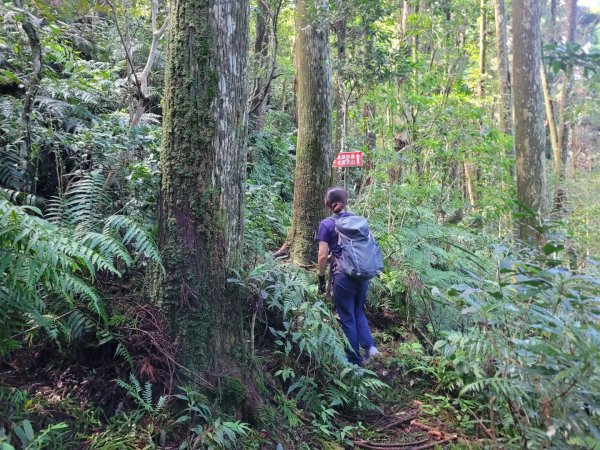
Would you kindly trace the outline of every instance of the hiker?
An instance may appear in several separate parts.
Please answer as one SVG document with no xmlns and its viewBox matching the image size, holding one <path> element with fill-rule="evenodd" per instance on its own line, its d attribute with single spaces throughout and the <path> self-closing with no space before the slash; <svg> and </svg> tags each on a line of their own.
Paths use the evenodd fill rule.
<svg viewBox="0 0 600 450">
<path fill-rule="evenodd" d="M 318 260 L 319 292 L 325 294 L 326 286 L 325 276 L 329 253 L 331 253 L 330 272 L 332 279 L 334 304 L 342 325 L 343 330 L 351 347 L 347 351 L 348 361 L 362 367 L 363 358 L 360 352 L 361 346 L 365 351 L 365 363 L 380 354 L 374 342 L 364 310 L 370 280 L 366 278 L 357 278 L 342 272 L 340 265 L 342 254 L 342 248 L 338 242 L 339 238 L 336 226 L 340 219 L 352 216 L 346 209 L 348 194 L 343 188 L 333 187 L 328 190 L 325 197 L 325 204 L 334 214 L 320 222 L 317 235 L 319 243 Z M 355 216 L 359 219 L 363 219 L 366 225 L 366 219 Z"/>
</svg>

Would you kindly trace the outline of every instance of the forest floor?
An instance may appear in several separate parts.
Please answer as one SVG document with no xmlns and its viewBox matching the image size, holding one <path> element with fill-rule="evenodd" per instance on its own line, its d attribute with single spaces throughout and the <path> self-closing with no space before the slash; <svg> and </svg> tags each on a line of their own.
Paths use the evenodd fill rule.
<svg viewBox="0 0 600 450">
<path fill-rule="evenodd" d="M 325 441 L 321 448 L 333 449 L 352 448 L 370 450 L 418 450 L 432 448 L 480 448 L 478 439 L 471 434 L 474 428 L 484 437 L 490 433 L 481 423 L 477 423 L 466 413 L 461 414 L 447 395 L 436 391 L 435 378 L 427 374 L 427 367 L 417 365 L 422 364 L 420 347 L 415 337 L 405 328 L 397 325 L 390 330 L 390 324 L 399 318 L 379 315 L 373 319 L 374 331 L 382 355 L 367 367 L 390 387 L 375 401 L 380 411 L 338 417 L 341 425 L 354 427 L 353 435 L 347 437 L 345 446 Z M 22 392 L 29 419 L 38 430 L 60 422 L 76 424 L 77 434 L 82 440 L 82 445 L 68 448 L 87 448 L 86 436 L 101 432 L 108 425 L 106 418 L 130 407 L 115 379 L 124 379 L 129 365 L 114 359 L 112 351 L 93 349 L 59 349 L 48 341 L 16 350 L 10 359 L 0 363 L 0 386 L 3 392 Z M 16 401 L 0 395 L 0 410 L 9 412 L 7 417 L 0 417 L 0 428 L 9 429 L 11 403 Z M 277 439 L 273 436 L 266 436 L 261 448 L 270 448 Z M 151 448 L 143 445 L 126 448 Z M 287 445 L 283 444 L 285 449 L 295 449 Z M 179 448 L 167 445 L 160 448 Z"/>
<path fill-rule="evenodd" d="M 372 371 L 389 386 L 390 390 L 379 403 L 380 411 L 358 417 L 345 417 L 349 425 L 361 421 L 365 429 L 351 440 L 356 448 L 371 450 L 419 450 L 433 448 L 479 448 L 481 444 L 476 437 L 468 435 L 468 430 L 473 424 L 473 417 L 463 417 L 446 395 L 436 392 L 434 382 L 417 371 L 404 371 L 398 360 L 398 348 L 414 348 L 419 344 L 394 341 L 390 341 L 379 347 L 382 355 L 367 368 Z M 488 433 L 483 424 L 478 423 L 475 430 Z"/>
</svg>

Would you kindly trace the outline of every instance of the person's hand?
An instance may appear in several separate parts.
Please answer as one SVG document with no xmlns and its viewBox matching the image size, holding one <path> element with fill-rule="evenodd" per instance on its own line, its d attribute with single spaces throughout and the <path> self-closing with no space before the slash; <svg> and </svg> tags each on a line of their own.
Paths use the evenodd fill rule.
<svg viewBox="0 0 600 450">
<path fill-rule="evenodd" d="M 326 280 L 324 275 L 319 275 L 318 280 L 318 292 L 321 294 L 325 294 L 326 290 Z"/>
</svg>

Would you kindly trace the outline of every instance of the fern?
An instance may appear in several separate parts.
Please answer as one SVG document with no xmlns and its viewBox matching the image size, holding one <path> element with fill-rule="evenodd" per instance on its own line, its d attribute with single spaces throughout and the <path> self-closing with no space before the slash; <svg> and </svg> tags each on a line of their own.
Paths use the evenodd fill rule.
<svg viewBox="0 0 600 450">
<path fill-rule="evenodd" d="M 150 382 L 146 382 L 143 387 L 133 373 L 130 373 L 129 378 L 129 383 L 119 379 L 116 380 L 117 385 L 126 391 L 127 395 L 133 398 L 137 406 L 152 416 L 156 416 L 160 415 L 165 406 L 168 396 L 161 395 L 155 403 L 153 400 L 152 385 Z"/>
</svg>

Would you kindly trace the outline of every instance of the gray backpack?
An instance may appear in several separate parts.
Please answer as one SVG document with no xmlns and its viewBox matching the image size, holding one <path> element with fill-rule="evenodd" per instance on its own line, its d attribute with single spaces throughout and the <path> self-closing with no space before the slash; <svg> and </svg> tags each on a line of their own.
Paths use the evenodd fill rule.
<svg viewBox="0 0 600 450">
<path fill-rule="evenodd" d="M 383 262 L 379 245 L 371 232 L 366 218 L 355 215 L 347 216 L 333 215 L 329 217 L 335 222 L 336 230 L 338 234 L 338 243 L 341 248 L 341 257 L 337 259 L 337 270 L 353 278 L 360 279 L 370 279 L 379 274 L 383 269 Z"/>
</svg>

